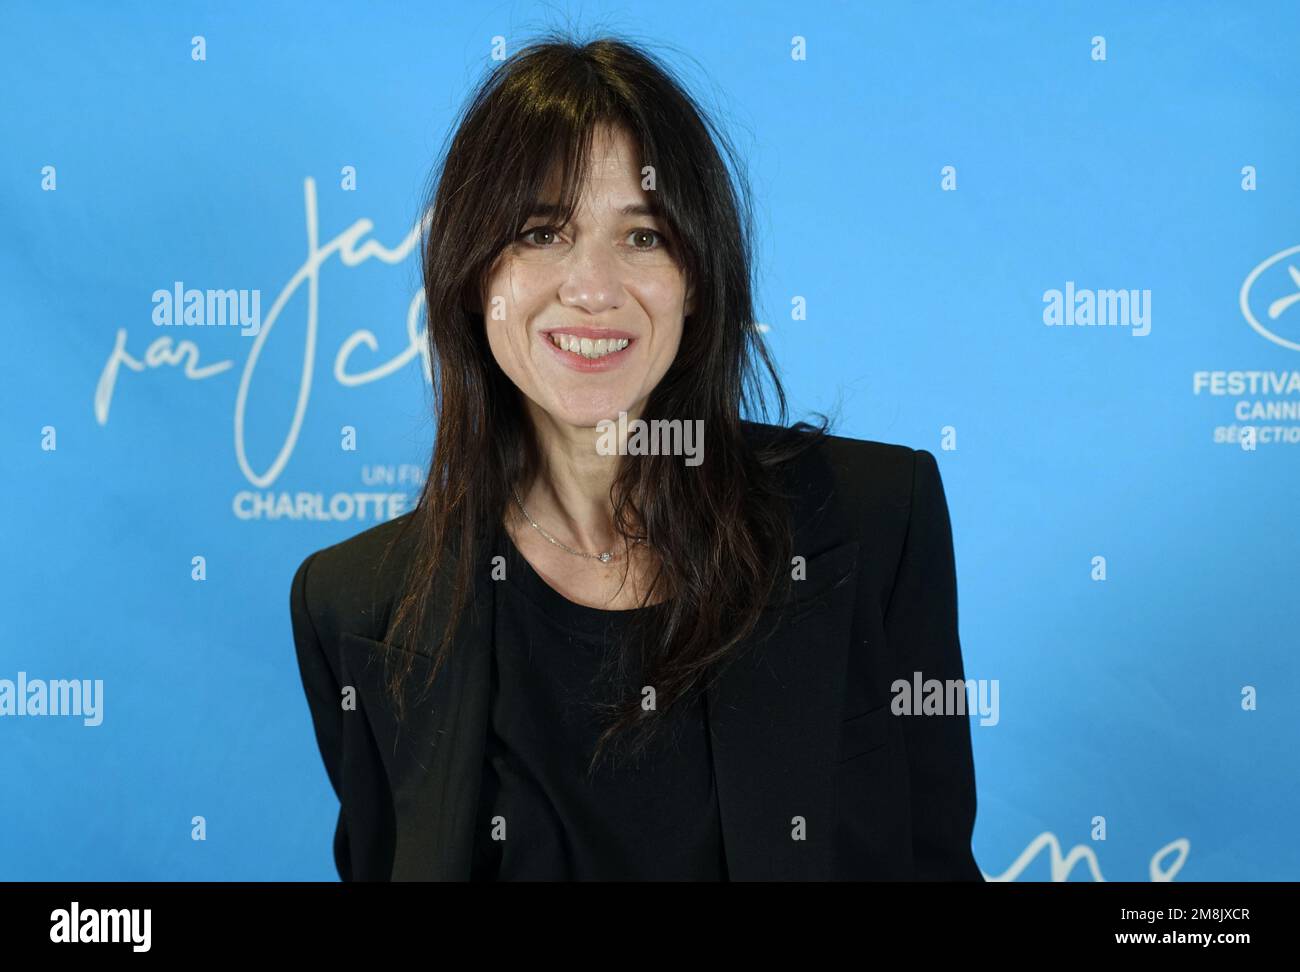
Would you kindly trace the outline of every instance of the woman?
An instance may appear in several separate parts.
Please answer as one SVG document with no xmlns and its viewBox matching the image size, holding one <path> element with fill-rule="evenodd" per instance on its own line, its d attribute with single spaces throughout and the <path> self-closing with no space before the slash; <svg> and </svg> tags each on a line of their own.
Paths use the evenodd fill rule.
<svg viewBox="0 0 1300 972">
<path fill-rule="evenodd" d="M 435 181 L 422 263 L 439 424 L 430 473 L 415 511 L 306 558 L 292 583 L 291 607 L 298 659 L 321 753 L 340 804 L 334 858 L 343 880 L 648 879 L 983 879 L 970 850 L 976 792 L 966 715 L 892 716 L 890 693 L 895 679 L 962 679 L 952 542 L 945 498 L 933 455 L 910 448 L 842 438 L 803 423 L 785 427 L 786 399 L 754 323 L 749 214 L 734 152 L 659 60 L 625 42 L 545 39 L 500 64 L 469 102 Z M 780 408 L 776 425 L 740 419 L 763 403 L 759 364 L 772 380 Z"/>
</svg>

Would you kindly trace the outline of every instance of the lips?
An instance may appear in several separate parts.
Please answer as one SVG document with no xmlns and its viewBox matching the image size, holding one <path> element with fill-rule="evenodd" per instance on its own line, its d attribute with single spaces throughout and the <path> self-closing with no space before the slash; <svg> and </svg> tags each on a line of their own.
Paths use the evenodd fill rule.
<svg viewBox="0 0 1300 972">
<path fill-rule="evenodd" d="M 624 338 L 594 339 L 576 336 L 561 332 L 551 332 L 549 336 L 553 344 L 568 352 L 578 354 L 587 359 L 596 359 L 622 350 L 629 345 L 630 339 Z"/>
<path fill-rule="evenodd" d="M 639 344 L 635 336 L 629 332 L 616 329 L 585 327 L 558 327 L 538 332 L 539 338 L 557 357 L 560 363 L 573 370 L 581 372 L 604 371 L 619 367 Z"/>
<path fill-rule="evenodd" d="M 562 333 L 593 340 L 604 339 L 635 339 L 637 335 L 632 332 L 613 328 L 590 326 L 566 326 L 557 325 L 544 328 L 542 334 Z"/>
</svg>

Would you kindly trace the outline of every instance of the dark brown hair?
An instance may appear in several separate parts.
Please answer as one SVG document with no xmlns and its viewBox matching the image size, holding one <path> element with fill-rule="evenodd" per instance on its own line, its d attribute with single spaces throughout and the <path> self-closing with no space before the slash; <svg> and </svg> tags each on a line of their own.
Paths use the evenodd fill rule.
<svg viewBox="0 0 1300 972">
<path fill-rule="evenodd" d="M 640 752 L 654 734 L 658 719 L 705 687 L 757 626 L 767 601 L 790 575 L 789 497 L 781 489 L 780 465 L 827 434 L 828 424 L 786 426 L 786 396 L 755 322 L 752 270 L 752 217 L 744 168 L 729 140 L 657 57 L 627 41 L 602 37 L 583 44 L 550 32 L 491 69 L 461 112 L 452 139 L 433 175 L 423 248 L 423 276 L 438 428 L 429 474 L 403 535 L 410 532 L 414 550 L 388 639 L 417 637 L 431 597 L 436 567 L 444 556 L 457 555 L 451 614 L 436 651 L 428 685 L 444 664 L 478 572 L 487 570 L 494 551 L 484 549 L 505 515 L 514 485 L 523 493 L 537 470 L 536 445 L 517 390 L 497 364 L 488 346 L 481 302 L 486 277 L 499 254 L 516 240 L 554 173 L 560 174 L 558 226 L 577 208 L 594 132 L 603 125 L 623 129 L 657 177 L 651 202 L 669 228 L 668 239 L 696 295 L 675 360 L 648 399 L 641 419 L 704 420 L 704 462 L 689 468 L 679 456 L 628 456 L 622 463 L 610 493 L 615 527 L 626 543 L 643 536 L 658 561 L 651 587 L 616 666 L 628 684 L 599 707 L 608 717 L 589 770 L 616 736 Z M 770 423 L 760 366 L 771 380 L 779 408 L 772 434 L 751 440 L 741 420 Z M 412 663 L 404 653 L 389 670 L 389 686 L 401 715 L 402 683 Z M 655 686 L 656 712 L 642 711 L 641 685 Z"/>
</svg>

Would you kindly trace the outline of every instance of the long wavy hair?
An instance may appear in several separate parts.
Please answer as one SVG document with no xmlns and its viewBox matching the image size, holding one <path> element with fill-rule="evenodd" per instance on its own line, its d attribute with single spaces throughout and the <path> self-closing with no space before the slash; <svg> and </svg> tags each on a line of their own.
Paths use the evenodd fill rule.
<svg viewBox="0 0 1300 972">
<path fill-rule="evenodd" d="M 592 703 L 605 717 L 589 773 L 605 749 L 642 752 L 666 716 L 706 687 L 759 625 L 766 603 L 789 580 L 792 542 L 789 497 L 783 488 L 780 466 L 828 434 L 829 421 L 786 427 L 787 399 L 754 317 L 752 258 L 753 219 L 745 170 L 730 141 L 659 58 L 627 40 L 599 38 L 583 44 L 552 32 L 522 48 L 489 72 L 464 107 L 432 179 L 422 243 L 423 279 L 437 427 L 429 475 L 401 534 L 414 542 L 388 640 L 418 638 L 442 557 L 457 557 L 451 607 L 425 690 L 441 670 L 477 578 L 497 552 L 488 548 L 517 487 L 522 495 L 538 470 L 539 451 L 519 393 L 489 351 L 481 302 L 488 273 L 500 253 L 517 239 L 553 173 L 560 173 L 558 225 L 565 225 L 578 203 L 595 130 L 605 125 L 625 130 L 658 179 L 650 203 L 669 227 L 669 245 L 695 292 L 694 310 L 685 320 L 678 355 L 647 401 L 641 419 L 704 420 L 704 462 L 691 468 L 674 455 L 624 456 L 610 491 L 614 526 L 626 546 L 642 538 L 654 554 L 653 578 L 610 670 L 613 693 Z M 385 666 L 399 721 L 412 659 L 404 652 Z M 778 406 L 774 424 L 761 378 L 765 370 Z M 643 709 L 641 686 L 654 686 L 655 707 Z M 767 429 L 761 437 L 747 434 L 741 415 Z"/>
</svg>

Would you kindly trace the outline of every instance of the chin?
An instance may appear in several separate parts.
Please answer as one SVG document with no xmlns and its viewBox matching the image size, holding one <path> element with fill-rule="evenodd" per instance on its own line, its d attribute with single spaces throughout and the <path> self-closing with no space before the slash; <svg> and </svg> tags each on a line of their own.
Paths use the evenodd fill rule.
<svg viewBox="0 0 1300 972">
<path fill-rule="evenodd" d="M 557 422 L 578 428 L 597 428 L 602 421 L 618 422 L 620 412 L 631 413 L 636 403 L 636 398 L 628 396 L 598 396 L 587 400 L 571 400 L 561 403 L 557 403 L 557 407 L 548 410 L 553 419 Z"/>
</svg>

